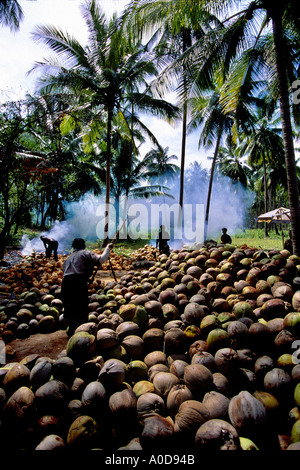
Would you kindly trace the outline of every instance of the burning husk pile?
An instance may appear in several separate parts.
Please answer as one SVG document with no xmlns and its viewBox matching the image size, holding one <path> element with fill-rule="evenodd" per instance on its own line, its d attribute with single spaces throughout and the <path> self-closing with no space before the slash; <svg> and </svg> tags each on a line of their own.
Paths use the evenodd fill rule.
<svg viewBox="0 0 300 470">
<path fill-rule="evenodd" d="M 24 257 L 23 261 L 8 269 L 2 270 L 1 281 L 2 285 L 1 289 L 2 293 L 11 292 L 15 294 L 22 294 L 27 289 L 35 287 L 47 294 L 50 287 L 62 284 L 61 283 L 63 272 L 62 270 L 63 262 L 69 255 L 60 255 L 57 263 L 53 259 L 45 260 L 44 254 L 35 253 L 35 255 Z M 110 260 L 111 264 L 107 261 L 101 266 L 101 270 L 106 271 L 110 271 L 111 267 L 115 270 L 123 270 L 128 271 L 134 268 L 134 262 L 139 260 L 154 261 L 160 252 L 156 248 L 150 245 L 147 245 L 132 252 L 130 258 L 114 252 L 110 253 Z M 95 249 L 95 253 L 99 254 L 103 251 Z"/>
<path fill-rule="evenodd" d="M 300 448 L 300 366 L 299 362 L 300 304 L 299 276 L 300 258 L 285 251 L 266 251 L 226 246 L 191 250 L 185 248 L 159 257 L 154 266 L 142 271 L 130 271 L 117 282 L 110 283 L 90 296 L 90 321 L 80 326 L 68 342 L 65 351 L 55 360 L 35 355 L 26 356 L 21 362 L 5 364 L 0 370 L 1 441 L 4 448 L 25 449 L 136 449 L 149 451 L 191 450 L 195 452 L 226 449 L 269 450 Z M 34 288 L 22 294 L 13 307 L 11 301 L 1 308 L 8 320 L 3 328 L 3 337 L 16 330 L 20 321 L 31 329 L 41 331 L 41 320 L 52 322 L 53 329 L 62 317 L 62 305 L 59 298 L 60 290 L 56 287 L 46 294 Z M 39 319 L 37 313 L 43 305 L 45 310 Z"/>
</svg>

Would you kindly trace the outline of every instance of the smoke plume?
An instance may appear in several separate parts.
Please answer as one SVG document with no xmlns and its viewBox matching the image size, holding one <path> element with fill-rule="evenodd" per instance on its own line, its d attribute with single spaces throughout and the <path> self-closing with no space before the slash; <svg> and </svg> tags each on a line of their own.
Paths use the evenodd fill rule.
<svg viewBox="0 0 300 470">
<path fill-rule="evenodd" d="M 185 182 L 183 214 L 183 230 L 178 220 L 179 180 L 174 179 L 167 184 L 172 198 L 165 196 L 157 196 L 150 199 L 139 199 L 121 200 L 120 205 L 116 213 L 114 200 L 110 205 L 110 228 L 109 237 L 113 237 L 118 227 L 116 217 L 118 213 L 120 225 L 127 215 L 128 236 L 135 239 L 140 238 L 151 239 L 150 243 L 155 244 L 160 224 L 165 226 L 170 235 L 170 249 L 177 249 L 186 244 L 200 243 L 204 241 L 204 221 L 208 184 L 206 180 L 198 180 L 192 185 L 190 180 Z M 104 214 L 105 208 L 103 196 L 99 197 L 89 193 L 85 195 L 78 201 L 67 204 L 66 209 L 67 216 L 65 221 L 56 221 L 50 230 L 39 233 L 55 239 L 59 242 L 58 253 L 65 253 L 70 251 L 73 239 L 78 237 L 90 241 L 96 241 L 103 238 L 104 228 Z M 211 197 L 207 238 L 219 240 L 222 227 L 227 227 L 228 232 L 231 236 L 244 229 L 246 215 L 253 202 L 253 194 L 238 184 L 233 184 L 231 178 L 218 176 L 217 181 L 214 181 Z M 26 235 L 22 240 L 22 255 L 30 255 L 33 251 L 40 252 L 44 251 L 44 247 L 39 237 L 30 240 Z M 127 238 L 127 233 L 122 231 L 121 238 Z"/>
</svg>

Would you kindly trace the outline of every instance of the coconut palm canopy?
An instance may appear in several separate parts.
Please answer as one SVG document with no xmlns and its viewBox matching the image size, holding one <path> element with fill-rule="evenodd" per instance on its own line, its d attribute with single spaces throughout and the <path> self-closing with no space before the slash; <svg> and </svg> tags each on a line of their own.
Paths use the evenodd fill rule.
<svg viewBox="0 0 300 470">
<path fill-rule="evenodd" d="M 272 222 L 285 223 L 289 223 L 290 221 L 291 214 L 289 209 L 282 207 L 276 209 L 260 215 L 257 220 L 259 221 L 257 222 L 265 222 L 269 223 Z"/>
</svg>

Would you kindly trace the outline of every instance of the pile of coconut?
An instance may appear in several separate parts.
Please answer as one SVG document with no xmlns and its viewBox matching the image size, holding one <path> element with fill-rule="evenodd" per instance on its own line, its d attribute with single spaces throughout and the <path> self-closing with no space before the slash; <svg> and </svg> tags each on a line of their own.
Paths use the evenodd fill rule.
<svg viewBox="0 0 300 470">
<path fill-rule="evenodd" d="M 117 281 L 90 290 L 88 323 L 81 325 L 69 340 L 64 351 L 55 360 L 33 354 L 17 362 L 11 361 L 0 368 L 0 426 L 1 440 L 6 449 L 83 449 L 163 451 L 242 450 L 291 450 L 300 448 L 300 301 L 299 278 L 300 258 L 285 251 L 267 251 L 220 245 L 193 250 L 186 247 L 158 257 L 154 265 L 146 270 L 130 270 Z M 65 328 L 59 285 L 53 284 L 50 289 L 33 287 L 1 305 L 2 338 L 7 345 L 22 323 L 24 334 Z"/>
</svg>

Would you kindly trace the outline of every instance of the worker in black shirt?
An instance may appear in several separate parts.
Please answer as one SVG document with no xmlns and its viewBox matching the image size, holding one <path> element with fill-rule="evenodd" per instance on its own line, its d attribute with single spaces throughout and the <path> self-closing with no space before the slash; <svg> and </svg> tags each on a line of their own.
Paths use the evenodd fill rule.
<svg viewBox="0 0 300 470">
<path fill-rule="evenodd" d="M 168 242 L 170 238 L 169 233 L 165 230 L 165 226 L 161 224 L 157 240 L 156 241 L 156 249 L 158 246 L 160 253 L 160 254 L 164 254 L 169 255 L 170 251 L 170 250 L 169 246 L 167 242 Z"/>
<path fill-rule="evenodd" d="M 40 236 L 40 238 L 42 241 L 44 245 L 46 252 L 46 258 L 50 258 L 53 250 L 53 256 L 55 261 L 59 260 L 58 259 L 57 251 L 59 243 L 58 242 L 58 241 L 52 238 L 49 238 L 45 236 Z"/>
<path fill-rule="evenodd" d="M 223 227 L 225 228 L 222 228 L 222 233 L 223 231 L 221 238 L 221 242 L 224 244 L 230 244 L 232 243 L 232 239 L 231 238 L 227 233 L 227 228 Z"/>
</svg>

